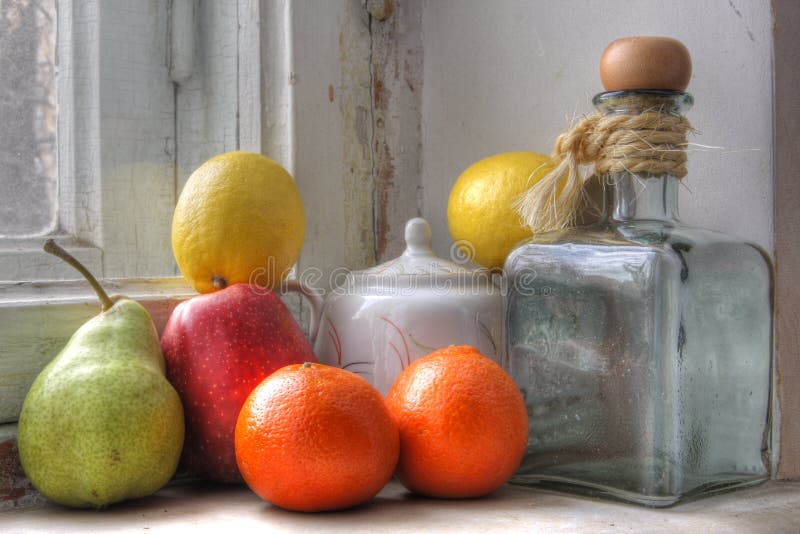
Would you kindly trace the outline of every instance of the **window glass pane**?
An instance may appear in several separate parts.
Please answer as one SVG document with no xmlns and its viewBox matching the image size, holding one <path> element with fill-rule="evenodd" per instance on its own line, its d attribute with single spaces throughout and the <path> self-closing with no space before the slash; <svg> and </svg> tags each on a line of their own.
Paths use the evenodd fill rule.
<svg viewBox="0 0 800 534">
<path fill-rule="evenodd" d="M 20 236 L 45 234 L 55 229 L 57 210 L 55 43 L 56 29 L 56 0 L 0 0 L 0 236 Z"/>
</svg>

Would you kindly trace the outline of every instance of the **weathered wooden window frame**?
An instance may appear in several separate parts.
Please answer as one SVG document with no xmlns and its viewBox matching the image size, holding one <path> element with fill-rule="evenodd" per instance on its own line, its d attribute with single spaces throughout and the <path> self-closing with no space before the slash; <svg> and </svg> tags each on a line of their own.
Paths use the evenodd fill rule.
<svg viewBox="0 0 800 534">
<path fill-rule="evenodd" d="M 261 129 L 263 114 L 261 58 L 261 21 L 268 11 L 272 40 L 286 31 L 287 2 L 264 2 L 264 13 L 258 0 L 201 3 L 196 0 L 163 0 L 149 3 L 120 0 L 58 0 L 58 95 L 59 227 L 54 237 L 102 278 L 110 291 L 135 297 L 149 309 L 159 329 L 176 303 L 195 294 L 178 275 L 172 255 L 169 236 L 174 201 L 192 169 L 214 154 L 231 150 L 264 151 Z M 97 312 L 95 298 L 71 268 L 41 250 L 45 238 L 10 239 L 0 243 L 0 350 L 0 423 L 14 423 L 31 380 L 78 326 Z M 288 112 L 292 99 L 276 91 L 268 111 L 275 117 Z M 276 158 L 291 169 L 289 136 L 283 135 Z M 183 72 L 174 72 L 174 53 L 181 53 Z M 282 58 L 273 70 L 287 67 Z"/>
</svg>

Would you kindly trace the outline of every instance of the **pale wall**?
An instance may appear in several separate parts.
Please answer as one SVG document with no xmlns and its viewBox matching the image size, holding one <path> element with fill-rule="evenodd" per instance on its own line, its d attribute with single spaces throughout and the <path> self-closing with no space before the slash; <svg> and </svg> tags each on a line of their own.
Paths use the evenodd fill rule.
<svg viewBox="0 0 800 534">
<path fill-rule="evenodd" d="M 717 150 L 697 149 L 690 154 L 689 175 L 680 199 L 682 218 L 689 223 L 738 234 L 773 252 L 772 45 L 770 2 L 763 0 L 675 0 L 663 1 L 599 0 L 525 0 L 490 2 L 479 0 L 430 0 L 422 4 L 422 39 L 424 55 L 422 95 L 422 214 L 432 222 L 435 250 L 447 255 L 451 241 L 445 220 L 448 192 L 462 170 L 475 161 L 495 153 L 516 150 L 550 152 L 554 139 L 566 128 L 571 118 L 591 112 L 590 98 L 601 89 L 597 64 L 604 47 L 615 38 L 632 35 L 667 35 L 685 42 L 692 55 L 695 70 L 688 90 L 695 96 L 695 106 L 687 116 L 700 133 L 689 141 L 724 148 Z"/>
</svg>

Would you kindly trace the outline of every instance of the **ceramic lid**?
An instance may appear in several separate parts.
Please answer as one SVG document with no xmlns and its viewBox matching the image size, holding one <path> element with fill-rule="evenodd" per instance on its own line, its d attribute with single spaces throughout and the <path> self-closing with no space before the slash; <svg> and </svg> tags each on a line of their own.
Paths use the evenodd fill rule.
<svg viewBox="0 0 800 534">
<path fill-rule="evenodd" d="M 429 224 L 424 218 L 413 218 L 406 223 L 405 232 L 406 249 L 401 256 L 371 268 L 351 273 L 347 282 L 355 287 L 380 289 L 385 288 L 408 287 L 410 283 L 419 288 L 444 285 L 448 288 L 457 288 L 467 286 L 475 286 L 476 281 L 490 283 L 492 278 L 488 271 L 476 269 L 467 264 L 459 263 L 436 256 L 431 247 L 431 229 Z"/>
</svg>

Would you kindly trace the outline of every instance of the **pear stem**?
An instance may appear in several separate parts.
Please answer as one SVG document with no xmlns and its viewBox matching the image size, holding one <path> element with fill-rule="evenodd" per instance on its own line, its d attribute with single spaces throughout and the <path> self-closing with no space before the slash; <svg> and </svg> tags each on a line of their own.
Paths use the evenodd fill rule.
<svg viewBox="0 0 800 534">
<path fill-rule="evenodd" d="M 61 259 L 80 272 L 92 287 L 101 302 L 102 307 L 102 311 L 106 311 L 113 306 L 113 302 L 97 280 L 82 263 L 60 246 L 52 239 L 48 239 L 43 246 L 44 251 Z"/>
</svg>

